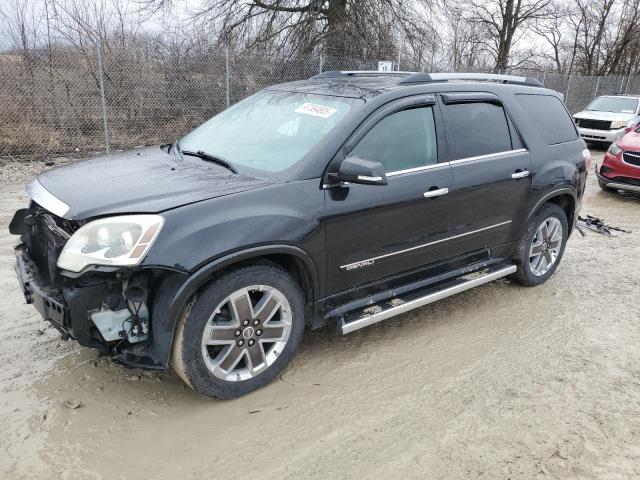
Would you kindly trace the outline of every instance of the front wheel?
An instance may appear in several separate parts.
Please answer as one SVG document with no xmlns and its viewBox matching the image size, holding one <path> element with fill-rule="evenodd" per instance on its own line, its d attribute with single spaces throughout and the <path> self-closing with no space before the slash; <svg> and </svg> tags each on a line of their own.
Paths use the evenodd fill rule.
<svg viewBox="0 0 640 480">
<path fill-rule="evenodd" d="M 540 209 L 529 223 L 519 243 L 515 259 L 517 266 L 517 270 L 514 276 L 518 283 L 527 286 L 532 286 L 544 283 L 555 271 L 563 255 L 568 235 L 568 222 L 564 210 L 555 204 L 547 203 Z"/>
<path fill-rule="evenodd" d="M 274 264 L 261 263 L 232 270 L 217 277 L 207 286 L 200 291 L 184 313 L 178 325 L 172 351 L 172 367 L 183 380 L 199 393 L 224 399 L 235 398 L 267 384 L 283 371 L 293 356 L 301 339 L 304 328 L 304 306 L 303 295 L 298 285 L 286 271 Z"/>
</svg>

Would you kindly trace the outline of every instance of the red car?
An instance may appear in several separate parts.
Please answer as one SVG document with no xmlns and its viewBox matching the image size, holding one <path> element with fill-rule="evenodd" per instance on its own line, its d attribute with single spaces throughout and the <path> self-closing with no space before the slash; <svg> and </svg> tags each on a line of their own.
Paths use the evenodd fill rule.
<svg viewBox="0 0 640 480">
<path fill-rule="evenodd" d="M 625 135 L 612 144 L 606 153 L 600 168 L 596 167 L 596 173 L 600 187 L 605 190 L 624 190 L 636 192 L 640 192 L 640 126 Z"/>
</svg>

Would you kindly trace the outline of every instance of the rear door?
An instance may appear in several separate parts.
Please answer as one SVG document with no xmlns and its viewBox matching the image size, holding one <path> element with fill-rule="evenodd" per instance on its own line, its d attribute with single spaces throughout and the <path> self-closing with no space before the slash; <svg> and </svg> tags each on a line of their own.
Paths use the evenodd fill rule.
<svg viewBox="0 0 640 480">
<path fill-rule="evenodd" d="M 326 230 L 327 294 L 330 295 L 444 259 L 448 256 L 449 200 L 446 191 L 453 181 L 448 163 L 439 163 L 438 146 L 441 132 L 435 127 L 439 116 L 433 96 L 417 96 L 393 103 L 374 114 L 346 145 L 344 153 L 380 162 L 384 167 L 389 183 L 385 186 L 358 185 L 354 184 L 331 187 L 326 189 Z"/>
<path fill-rule="evenodd" d="M 531 174 L 532 164 L 530 154 L 524 147 L 513 124 L 498 97 L 489 93 L 476 92 L 445 94 L 441 96 L 449 159 L 453 176 L 453 185 L 450 193 L 451 211 L 451 255 L 458 255 L 484 248 L 491 248 L 517 240 L 519 219 L 523 217 L 531 190 Z"/>
</svg>

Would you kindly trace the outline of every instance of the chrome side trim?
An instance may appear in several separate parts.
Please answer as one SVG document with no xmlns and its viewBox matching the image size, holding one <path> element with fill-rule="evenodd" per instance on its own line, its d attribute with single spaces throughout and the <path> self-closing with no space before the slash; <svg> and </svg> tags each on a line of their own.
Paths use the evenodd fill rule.
<svg viewBox="0 0 640 480">
<path fill-rule="evenodd" d="M 62 217 L 69 211 L 70 207 L 65 203 L 56 197 L 43 187 L 41 183 L 36 178 L 27 184 L 26 189 L 27 193 L 32 200 L 44 208 L 57 216 Z"/>
<path fill-rule="evenodd" d="M 445 166 L 449 166 L 449 162 L 441 162 L 443 163 L 438 163 L 402 170 L 395 171 L 387 173 L 386 176 L 389 177 L 405 174 L 417 172 L 433 169 Z"/>
<path fill-rule="evenodd" d="M 461 163 L 473 161 L 477 160 L 481 160 L 494 158 L 521 153 L 527 152 L 527 150 L 523 148 L 517 149 L 489 154 L 476 156 L 453 160 L 448 163 L 452 164 Z"/>
<path fill-rule="evenodd" d="M 631 185 L 612 182 L 613 183 L 608 183 L 607 182 L 606 187 L 614 189 L 625 190 L 627 191 L 640 192 L 640 186 Z"/>
<path fill-rule="evenodd" d="M 417 246 L 386 254 L 362 260 L 341 266 L 340 265 L 340 270 L 347 271 L 355 269 L 364 266 L 372 265 L 378 260 L 405 253 L 437 244 L 447 241 L 475 234 L 484 231 L 506 225 L 511 223 L 513 221 L 509 220 L 504 222 L 463 233 Z"/>
<path fill-rule="evenodd" d="M 342 320 L 339 327 L 342 334 L 346 334 L 381 321 L 423 306 L 464 291 L 490 282 L 514 273 L 518 268 L 514 265 L 510 265 L 494 272 L 474 278 L 462 283 L 427 295 L 390 308 L 358 319 L 348 323 L 346 323 Z"/>
<path fill-rule="evenodd" d="M 479 160 L 503 157 L 504 156 L 527 152 L 527 150 L 523 148 L 517 149 L 489 154 L 459 159 L 446 162 L 437 163 L 408 169 L 390 172 L 386 174 L 387 177 L 391 177 L 404 174 L 418 172 L 435 168 L 439 168 L 445 166 L 449 166 L 453 164 Z"/>
</svg>

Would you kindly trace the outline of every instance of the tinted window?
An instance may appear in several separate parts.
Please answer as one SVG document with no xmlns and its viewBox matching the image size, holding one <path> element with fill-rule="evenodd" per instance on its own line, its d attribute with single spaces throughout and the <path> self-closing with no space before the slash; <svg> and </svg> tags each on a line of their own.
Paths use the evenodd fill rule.
<svg viewBox="0 0 640 480">
<path fill-rule="evenodd" d="M 379 122 L 363 137 L 350 154 L 379 162 L 384 166 L 387 173 L 437 163 L 436 135 L 432 107 L 427 108 L 417 108 L 400 111 L 386 117 Z"/>
<path fill-rule="evenodd" d="M 506 116 L 502 106 L 490 103 L 480 102 L 476 103 L 446 104 L 446 110 L 448 119 L 447 130 L 448 143 L 452 161 L 453 160 L 512 150 L 511 138 Z"/>
<path fill-rule="evenodd" d="M 560 100 L 554 96 L 542 95 L 517 94 L 516 98 L 530 118 L 538 130 L 545 142 L 550 145 L 562 143 L 575 140 L 578 138 L 573 121 Z"/>
</svg>

